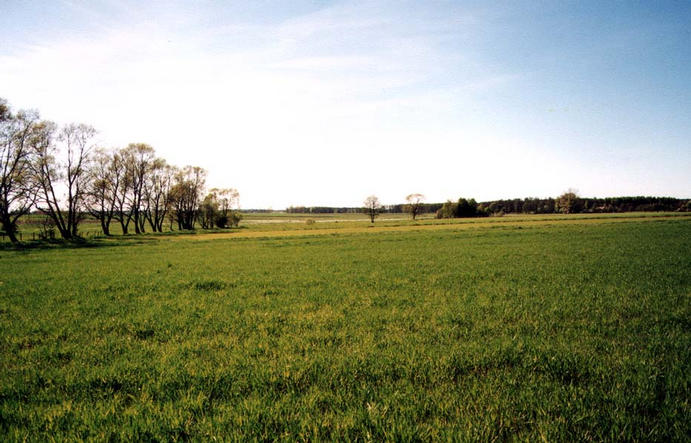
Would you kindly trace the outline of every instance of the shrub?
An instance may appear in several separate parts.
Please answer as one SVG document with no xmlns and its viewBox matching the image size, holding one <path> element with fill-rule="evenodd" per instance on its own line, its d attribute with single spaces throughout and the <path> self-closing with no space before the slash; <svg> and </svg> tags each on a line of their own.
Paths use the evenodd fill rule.
<svg viewBox="0 0 691 443">
<path fill-rule="evenodd" d="M 219 228 L 224 228 L 228 227 L 229 217 L 225 215 L 221 214 L 216 217 L 215 222 L 216 226 Z"/>
<path fill-rule="evenodd" d="M 229 214 L 229 218 L 228 222 L 231 227 L 237 227 L 242 219 L 242 213 L 241 215 L 238 211 L 234 211 Z"/>
</svg>

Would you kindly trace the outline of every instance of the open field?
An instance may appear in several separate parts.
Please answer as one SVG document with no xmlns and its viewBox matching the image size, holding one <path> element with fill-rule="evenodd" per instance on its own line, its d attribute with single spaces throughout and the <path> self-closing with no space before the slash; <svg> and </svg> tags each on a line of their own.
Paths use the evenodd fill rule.
<svg viewBox="0 0 691 443">
<path fill-rule="evenodd" d="M 318 224 L 323 227 L 327 225 L 334 227 L 341 227 L 344 223 L 349 226 L 360 225 L 370 225 L 369 220 L 365 214 L 292 214 L 284 212 L 273 212 L 271 213 L 243 213 L 241 225 L 244 229 L 261 230 L 280 230 L 310 228 L 314 224 Z M 28 242 L 39 239 L 39 234 L 43 229 L 43 225 L 48 217 L 38 214 L 33 214 L 20 218 L 19 231 L 23 241 Z M 85 238 L 90 239 L 103 235 L 99 221 L 89 215 L 79 224 L 79 234 Z M 401 213 L 384 214 L 378 219 L 377 224 L 406 223 L 410 222 L 410 215 Z M 122 230 L 119 222 L 113 220 L 110 225 L 111 233 L 115 235 L 122 235 Z M 434 214 L 423 214 L 417 218 L 419 222 L 434 220 Z M 9 239 L 0 230 L 0 244 L 9 243 Z M 171 232 L 169 223 L 164 223 L 164 232 Z M 130 223 L 130 235 L 134 235 L 134 224 Z M 147 222 L 145 229 L 150 233 L 151 229 Z"/>
<path fill-rule="evenodd" d="M 332 229 L 345 230 L 372 230 L 376 233 L 380 228 L 401 227 L 415 229 L 419 226 L 466 225 L 474 227 L 501 226 L 507 225 L 490 225 L 496 223 L 506 223 L 510 224 L 559 222 L 566 221 L 615 219 L 621 221 L 634 219 L 639 220 L 663 217 L 691 217 L 691 213 L 679 212 L 650 212 L 591 214 L 573 214 L 507 215 L 500 217 L 457 219 L 436 219 L 434 214 L 423 214 L 412 222 L 409 215 L 400 213 L 382 214 L 377 219 L 374 225 L 370 223 L 369 218 L 363 214 L 291 214 L 283 212 L 271 213 L 244 213 L 240 226 L 242 232 L 270 231 L 270 236 L 295 235 L 294 233 L 284 234 L 284 231 L 304 230 L 313 233 L 327 229 L 324 233 L 330 233 Z M 38 239 L 44 216 L 32 214 L 20 220 L 20 232 L 25 243 Z M 88 240 L 101 236 L 102 232 L 98 220 L 89 217 L 80 224 L 79 233 Z M 209 231 L 196 231 L 191 234 L 237 234 L 237 229 L 227 230 L 216 229 Z M 111 233 L 116 236 L 123 235 L 119 224 L 115 220 L 111 225 Z M 170 232 L 168 224 L 164 224 L 164 234 L 187 234 L 176 230 Z M 6 236 L 0 236 L 0 244 L 10 242 Z M 130 235 L 134 235 L 134 227 L 130 225 Z M 150 228 L 147 224 L 146 229 L 150 234 Z"/>
<path fill-rule="evenodd" d="M 372 227 L 362 220 L 332 220 L 321 223 L 249 223 L 243 229 L 207 234 L 146 236 L 96 240 L 83 246 L 0 250 L 0 440 L 95 439 L 195 440 L 230 439 L 474 440 L 687 440 L 691 432 L 691 216 L 680 214 L 591 215 L 587 216 L 531 216 L 465 220 L 383 220 Z"/>
</svg>

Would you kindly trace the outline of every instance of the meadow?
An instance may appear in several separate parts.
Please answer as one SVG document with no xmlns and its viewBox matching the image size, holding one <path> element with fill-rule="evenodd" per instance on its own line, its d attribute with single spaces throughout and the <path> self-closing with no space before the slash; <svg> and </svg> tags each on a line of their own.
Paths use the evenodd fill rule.
<svg viewBox="0 0 691 443">
<path fill-rule="evenodd" d="M 691 436 L 689 393 L 691 374 L 691 216 L 680 214 L 632 214 L 611 216 L 530 216 L 472 220 L 381 220 L 372 227 L 364 220 L 334 218 L 308 224 L 286 218 L 270 223 L 244 221 L 243 229 L 207 234 L 155 235 L 92 240 L 82 244 L 0 249 L 0 440 L 296 440 L 607 440 L 686 441 Z"/>
</svg>

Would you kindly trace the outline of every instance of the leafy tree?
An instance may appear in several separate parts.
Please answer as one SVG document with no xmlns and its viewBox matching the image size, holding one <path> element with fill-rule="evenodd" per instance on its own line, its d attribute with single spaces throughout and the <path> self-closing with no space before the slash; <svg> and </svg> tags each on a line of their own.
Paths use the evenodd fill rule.
<svg viewBox="0 0 691 443">
<path fill-rule="evenodd" d="M 443 218 L 455 218 L 458 210 L 458 204 L 449 200 L 444 203 L 440 209 L 436 213 L 436 217 L 440 219 Z"/>
<path fill-rule="evenodd" d="M 478 211 L 478 203 L 473 199 L 459 198 L 458 202 L 447 201 L 437 213 L 437 218 L 450 218 L 473 217 L 484 215 L 487 213 Z"/>
<path fill-rule="evenodd" d="M 203 229 L 209 229 L 215 227 L 215 222 L 219 214 L 219 205 L 216 194 L 212 192 L 208 194 L 201 203 L 199 207 L 199 221 Z"/>
<path fill-rule="evenodd" d="M 582 208 L 582 201 L 577 194 L 577 191 L 573 189 L 569 189 L 563 194 L 558 197 L 557 202 L 557 206 L 560 212 L 567 214 L 580 212 Z"/>
<path fill-rule="evenodd" d="M 202 194 L 204 189 L 206 178 L 206 172 L 203 168 L 190 166 L 186 166 L 175 174 L 173 187 L 171 187 L 170 196 L 172 215 L 180 230 L 184 229 L 189 230 L 193 230 L 199 214 L 198 209 Z"/>
<path fill-rule="evenodd" d="M 239 199 L 239 194 L 237 190 L 232 188 L 221 189 L 219 188 L 212 188 L 200 205 L 199 210 L 199 219 L 200 223 L 204 229 L 209 229 L 215 226 L 219 228 L 226 228 L 232 226 L 237 226 L 241 218 L 239 212 L 232 210 L 238 205 Z"/>
<path fill-rule="evenodd" d="M 231 211 L 228 216 L 227 224 L 228 226 L 237 227 L 242 219 L 242 214 L 238 211 Z"/>
<path fill-rule="evenodd" d="M 215 197 L 218 203 L 218 210 L 219 212 L 215 220 L 216 227 L 223 228 L 232 226 L 237 227 L 242 217 L 236 209 L 239 207 L 239 192 L 233 188 L 213 188 L 210 192 L 215 195 Z"/>
<path fill-rule="evenodd" d="M 474 199 L 470 199 L 460 198 L 458 202 L 456 217 L 475 217 L 477 214 L 477 208 L 478 204 Z"/>
<path fill-rule="evenodd" d="M 371 195 L 366 198 L 364 202 L 364 206 L 363 211 L 370 217 L 371 223 L 375 223 L 375 218 L 380 214 L 382 206 L 379 200 L 375 195 Z"/>
</svg>

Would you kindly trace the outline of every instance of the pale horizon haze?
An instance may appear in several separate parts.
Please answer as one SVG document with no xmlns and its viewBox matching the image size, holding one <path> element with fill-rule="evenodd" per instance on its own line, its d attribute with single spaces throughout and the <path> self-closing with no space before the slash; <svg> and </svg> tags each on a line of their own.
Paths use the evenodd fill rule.
<svg viewBox="0 0 691 443">
<path fill-rule="evenodd" d="M 691 186 L 691 2 L 585 1 L 581 2 L 347 1 L 240 1 L 236 2 L 34 1 L 0 1 L 0 93 L 14 109 L 37 109 L 43 118 L 61 123 L 82 122 L 96 127 L 100 146 L 121 147 L 133 142 L 148 143 L 171 164 L 200 166 L 208 170 L 208 187 L 237 187 L 243 208 L 284 208 L 290 206 L 360 206 L 367 195 L 376 194 L 384 204 L 401 203 L 409 193 L 423 193 L 429 203 L 465 197 L 482 201 L 506 198 L 553 197 L 573 187 L 584 197 L 651 195 L 690 198 Z"/>
</svg>

